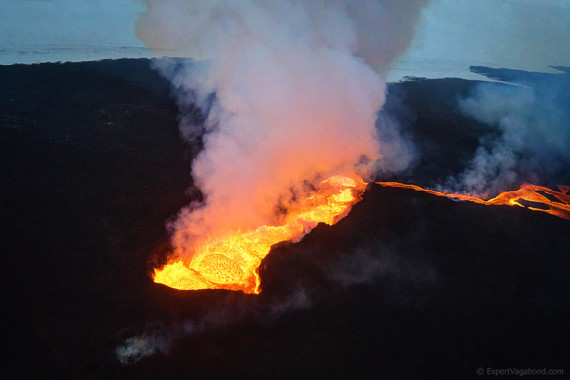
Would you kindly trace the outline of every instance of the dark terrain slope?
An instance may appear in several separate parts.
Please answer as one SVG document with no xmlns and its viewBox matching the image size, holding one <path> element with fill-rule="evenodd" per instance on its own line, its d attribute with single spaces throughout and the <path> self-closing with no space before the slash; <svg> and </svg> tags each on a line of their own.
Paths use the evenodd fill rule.
<svg viewBox="0 0 570 380">
<path fill-rule="evenodd" d="M 36 371 L 40 374 L 80 371 L 92 361 L 109 354 L 118 330 L 127 325 L 136 308 L 132 303 L 144 299 L 145 295 L 131 289 L 138 282 L 149 281 L 145 274 L 149 245 L 164 234 L 164 221 L 186 202 L 184 192 L 190 181 L 188 160 L 177 130 L 176 107 L 168 96 L 168 84 L 149 68 L 148 60 L 84 63 L 0 66 L 0 157 L 1 173 L 3 272 L 5 301 L 4 310 L 10 366 L 2 368 L 15 376 L 20 372 Z M 147 82 L 137 81 L 139 73 Z"/>
<path fill-rule="evenodd" d="M 570 351 L 568 346 L 570 241 L 569 222 L 549 215 L 509 206 L 490 207 L 436 197 L 411 191 L 369 185 L 363 201 L 335 227 L 320 225 L 301 242 L 276 245 L 261 267 L 263 294 L 256 296 L 224 291 L 179 292 L 151 282 L 147 264 L 152 251 L 163 252 L 166 240 L 163 223 L 190 200 L 183 194 L 190 183 L 189 166 L 196 149 L 185 147 L 178 135 L 176 121 L 177 107 L 168 95 L 168 85 L 141 59 L 104 62 L 0 67 L 0 149 L 2 213 L 4 355 L 3 378 L 56 377 L 131 378 L 300 377 L 304 375 L 353 378 L 468 378 L 480 367 L 565 368 Z M 431 136 L 430 148 L 442 146 L 441 137 L 464 142 L 428 151 L 442 159 L 421 173 L 427 179 L 449 170 L 446 163 L 469 155 L 461 150 L 476 149 L 477 128 L 444 102 L 468 91 L 474 82 L 455 80 L 405 82 L 406 104 L 417 117 L 409 126 L 416 136 Z M 169 353 L 159 353 L 124 367 L 116 359 L 115 348 L 131 336 L 160 334 L 166 337 L 181 336 L 190 323 L 198 326 L 208 320 L 209 327 L 173 341 Z M 456 132 L 457 123 L 472 129 L 473 137 Z"/>
</svg>

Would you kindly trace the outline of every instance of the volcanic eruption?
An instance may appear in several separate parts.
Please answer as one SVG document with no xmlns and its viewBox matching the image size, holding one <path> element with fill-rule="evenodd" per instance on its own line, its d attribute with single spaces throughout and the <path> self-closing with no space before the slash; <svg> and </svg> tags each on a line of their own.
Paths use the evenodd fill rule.
<svg viewBox="0 0 570 380">
<path fill-rule="evenodd" d="M 186 139 L 203 141 L 203 149 L 192 163 L 192 178 L 204 195 L 204 202 L 192 202 L 169 224 L 173 249 L 168 265 L 155 273 L 155 280 L 177 288 L 225 288 L 259 293 L 259 281 L 255 270 L 273 243 L 301 237 L 319 222 L 331 223 L 345 214 L 364 189 L 363 180 L 381 168 L 385 173 L 407 167 L 410 157 L 403 139 L 397 135 L 386 145 L 377 138 L 376 117 L 385 100 L 386 86 L 381 76 L 409 45 L 422 8 L 428 1 L 361 1 L 357 6 L 351 1 L 275 1 L 227 2 L 195 1 L 173 1 L 147 1 L 148 10 L 137 20 L 137 34 L 152 49 L 169 49 L 175 56 L 193 58 L 184 60 L 158 61 L 155 66 L 172 82 L 181 110 L 195 103 L 202 110 L 201 124 L 184 114 L 180 118 L 181 133 Z M 397 158 L 384 159 L 383 151 L 400 152 Z"/>
<path fill-rule="evenodd" d="M 150 1 L 137 26 L 140 37 L 174 58 L 0 66 L 0 118 L 4 246 L 7 274 L 5 278 L 7 363 L 2 369 L 3 378 L 54 376 L 76 378 L 165 378 L 296 377 L 401 378 L 466 377 L 479 367 L 564 368 L 568 356 L 569 276 L 569 187 L 570 182 L 569 75 L 484 67 L 470 69 L 502 84 L 455 78 L 414 78 L 383 84 L 390 63 L 404 48 L 418 18 L 420 2 L 384 1 L 170 1 Z M 478 35 L 464 25 L 458 25 L 469 37 Z"/>
<path fill-rule="evenodd" d="M 179 289 L 194 289 L 217 288 L 236 290 L 242 290 L 247 293 L 260 293 L 260 283 L 258 268 L 262 260 L 269 252 L 272 244 L 301 237 L 320 222 L 333 224 L 348 213 L 351 205 L 358 201 L 366 185 L 360 178 L 337 175 L 322 181 L 317 192 L 291 206 L 281 226 L 261 226 L 251 231 L 239 231 L 230 233 L 217 239 L 210 239 L 197 249 L 189 265 L 185 265 L 183 261 L 172 262 L 160 270 L 155 270 L 154 281 Z"/>
<path fill-rule="evenodd" d="M 181 110 L 180 125 L 182 136 L 191 142 L 202 141 L 203 149 L 192 163 L 192 179 L 204 196 L 202 201 L 193 201 L 169 224 L 173 249 L 165 266 L 154 270 L 153 281 L 178 289 L 226 289 L 257 293 L 261 291 L 258 270 L 261 261 L 277 242 L 299 239 L 319 223 L 333 224 L 349 212 L 351 206 L 359 200 L 366 185 L 363 179 L 374 178 L 377 172 L 388 173 L 406 169 L 411 159 L 410 145 L 396 130 L 389 142 L 381 140 L 375 124 L 377 113 L 385 101 L 386 87 L 382 79 L 391 64 L 409 45 L 422 8 L 428 2 L 362 1 L 356 5 L 349 1 L 317 2 L 278 1 L 269 3 L 255 1 L 242 3 L 201 1 L 146 1 L 148 9 L 137 22 L 137 34 L 152 49 L 168 49 L 181 59 L 155 61 L 155 67 L 172 83 Z M 483 196 L 439 192 L 393 182 L 381 182 L 383 186 L 402 187 L 487 205 L 522 205 L 519 200 L 531 202 L 529 208 L 569 219 L 568 188 L 561 187 L 559 192 L 525 183 L 519 191 L 503 193 L 487 201 Z M 199 118 L 183 110 L 195 111 L 193 104 L 199 107 Z"/>
</svg>

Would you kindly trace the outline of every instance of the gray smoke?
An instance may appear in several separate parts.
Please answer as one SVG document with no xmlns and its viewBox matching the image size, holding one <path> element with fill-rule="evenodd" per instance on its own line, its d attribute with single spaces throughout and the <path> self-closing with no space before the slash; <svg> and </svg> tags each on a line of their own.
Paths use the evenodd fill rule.
<svg viewBox="0 0 570 380">
<path fill-rule="evenodd" d="M 243 301 L 222 303 L 213 306 L 204 316 L 186 320 L 176 327 L 168 328 L 162 326 L 150 327 L 142 334 L 128 338 L 115 349 L 116 358 L 124 365 L 130 365 L 155 354 L 167 354 L 178 340 L 195 337 L 200 334 L 224 329 L 240 323 L 247 319 L 254 320 L 263 325 L 271 324 L 286 315 L 308 308 L 325 293 L 344 292 L 352 287 L 365 284 L 374 284 L 384 279 L 390 280 L 382 286 L 389 286 L 389 292 L 394 301 L 407 306 L 421 306 L 422 299 L 412 299 L 407 289 L 411 286 L 426 288 L 437 282 L 437 272 L 432 264 L 419 258 L 404 258 L 398 251 L 376 239 L 372 239 L 356 247 L 349 252 L 339 252 L 334 259 L 321 263 L 311 262 L 310 255 L 306 255 L 307 263 L 315 269 L 313 276 L 318 279 L 325 279 L 329 285 L 326 290 L 311 282 L 312 278 L 307 281 L 296 283 L 283 294 L 268 299 L 250 298 Z"/>
<path fill-rule="evenodd" d="M 264 323 L 270 323 L 284 314 L 309 307 L 311 302 L 305 291 L 301 289 L 291 293 L 286 296 L 263 305 L 259 303 L 246 301 L 242 302 L 215 305 L 204 316 L 186 320 L 176 327 L 168 328 L 161 326 L 149 327 L 143 334 L 128 338 L 115 349 L 116 358 L 124 365 L 131 365 L 145 358 L 158 353 L 167 354 L 177 340 L 193 337 L 205 332 L 215 330 L 220 330 L 241 322 L 246 318 L 251 318 Z"/>
<path fill-rule="evenodd" d="M 374 171 L 393 172 L 408 167 L 410 155 L 395 122 L 379 133 L 374 124 L 385 99 L 386 88 L 381 76 L 388 72 L 391 63 L 405 51 L 411 42 L 422 8 L 428 1 L 364 0 L 359 1 L 337 0 L 213 1 L 145 0 L 148 9 L 137 22 L 136 33 L 151 49 L 167 49 L 177 56 L 192 59 L 172 61 L 157 61 L 156 66 L 172 83 L 183 112 L 191 103 L 199 106 L 205 114 L 205 121 L 197 123 L 188 113 L 180 115 L 182 136 L 191 141 L 202 138 L 205 147 L 192 164 L 192 174 L 195 183 L 205 195 L 205 203 L 193 204 L 181 211 L 177 219 L 171 226 L 176 254 L 185 257 L 192 256 L 196 244 L 211 236 L 238 229 L 245 230 L 267 224 L 277 223 L 275 209 L 279 201 L 286 202 L 306 182 L 341 172 L 356 170 L 364 176 Z"/>
<path fill-rule="evenodd" d="M 146 332 L 139 336 L 130 337 L 124 341 L 122 345 L 118 346 L 115 351 L 117 359 L 124 365 L 133 364 L 144 358 L 151 356 L 158 352 L 164 353 L 165 354 L 169 352 L 172 341 L 171 335 L 166 334 L 164 329 L 155 329 L 149 332 Z"/>
<path fill-rule="evenodd" d="M 192 142 L 202 138 L 204 149 L 192 163 L 192 174 L 195 183 L 205 195 L 205 204 L 193 203 L 183 210 L 172 225 L 173 243 L 178 256 L 191 256 L 195 245 L 209 235 L 275 223 L 274 209 L 277 202 L 291 196 L 291 190 L 317 178 L 348 170 L 367 175 L 370 171 L 393 172 L 406 168 L 411 160 L 411 146 L 402 135 L 395 119 L 375 120 L 387 96 L 383 78 L 390 66 L 409 46 L 423 7 L 429 0 L 400 1 L 396 0 L 330 0 L 219 1 L 213 0 L 146 0 L 147 9 L 136 24 L 137 35 L 154 51 L 168 50 L 181 59 L 155 61 L 155 66 L 172 84 L 181 110 L 180 127 L 182 136 Z M 181 328 L 170 330 L 160 328 L 126 340 L 116 351 L 117 358 L 125 365 L 159 352 L 166 353 L 174 340 L 195 335 L 210 329 L 220 329 L 245 317 L 254 317 L 264 321 L 271 320 L 291 311 L 309 307 L 312 301 L 309 289 L 298 288 L 282 298 L 267 302 L 259 308 L 248 305 L 230 305 L 214 308 L 203 318 L 186 322 Z M 349 272 L 332 268 L 332 279 L 344 286 L 369 281 L 385 271 L 386 265 L 358 252 L 346 268 Z M 192 112 L 194 104 L 201 109 L 205 119 L 198 122 Z"/>
<path fill-rule="evenodd" d="M 555 176 L 570 165 L 570 80 L 567 75 L 547 76 L 537 81 L 528 82 L 523 86 L 506 85 L 494 83 L 486 83 L 478 85 L 467 99 L 460 99 L 460 107 L 466 115 L 496 128 L 496 133 L 484 136 L 468 167 L 456 178 L 449 179 L 448 184 L 457 190 L 480 193 L 495 193 L 515 188 L 523 182 L 542 182 L 559 179 Z"/>
</svg>

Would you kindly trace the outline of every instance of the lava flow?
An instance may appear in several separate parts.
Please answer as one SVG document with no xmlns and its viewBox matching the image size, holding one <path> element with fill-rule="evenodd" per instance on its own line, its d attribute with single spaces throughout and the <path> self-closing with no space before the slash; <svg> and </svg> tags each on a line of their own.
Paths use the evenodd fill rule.
<svg viewBox="0 0 570 380">
<path fill-rule="evenodd" d="M 560 192 L 541 186 L 525 183 L 517 191 L 506 191 L 491 199 L 487 200 L 482 199 L 475 196 L 453 193 L 446 193 L 425 189 L 415 185 L 405 184 L 394 182 L 377 182 L 380 186 L 404 188 L 429 193 L 435 195 L 440 196 L 487 205 L 508 205 L 524 207 L 526 206 L 520 201 L 531 203 L 527 206 L 531 210 L 546 212 L 561 218 L 570 220 L 570 195 L 568 194 L 570 186 L 558 185 Z M 546 208 L 535 207 L 529 205 L 534 204 Z"/>
<path fill-rule="evenodd" d="M 246 293 L 260 293 L 259 265 L 274 244 L 284 241 L 298 239 L 306 234 L 321 222 L 331 225 L 346 216 L 352 206 L 360 200 L 367 184 L 356 176 L 342 176 L 338 175 L 321 182 L 319 190 L 312 196 L 302 201 L 293 209 L 289 211 L 284 224 L 279 226 L 262 226 L 254 230 L 233 232 L 219 238 L 211 239 L 198 247 L 195 254 L 189 262 L 172 260 L 161 269 L 155 269 L 153 281 L 181 290 L 216 289 L 241 290 Z M 496 197 L 488 200 L 465 194 L 446 193 L 425 189 L 418 186 L 393 182 L 377 182 L 381 186 L 411 189 L 445 197 L 487 205 L 513 205 L 525 207 L 520 201 L 526 201 L 546 208 L 528 206 L 529 209 L 546 212 L 556 216 L 570 220 L 570 186 L 559 186 L 560 191 L 555 191 L 545 187 L 524 183 L 519 190 L 503 192 Z"/>
<path fill-rule="evenodd" d="M 190 262 L 186 263 L 182 260 L 172 261 L 161 269 L 155 269 L 154 281 L 176 289 L 188 290 L 211 289 L 241 290 L 246 293 L 260 293 L 260 280 L 258 274 L 258 268 L 263 258 L 269 253 L 271 246 L 279 242 L 300 238 L 310 231 L 320 222 L 332 225 L 348 214 L 352 205 L 359 202 L 367 184 L 358 177 L 337 175 L 321 182 L 319 190 L 312 196 L 302 201 L 293 209 L 289 210 L 284 224 L 279 226 L 262 226 L 254 230 L 232 232 L 220 238 L 212 239 L 199 246 Z"/>
</svg>

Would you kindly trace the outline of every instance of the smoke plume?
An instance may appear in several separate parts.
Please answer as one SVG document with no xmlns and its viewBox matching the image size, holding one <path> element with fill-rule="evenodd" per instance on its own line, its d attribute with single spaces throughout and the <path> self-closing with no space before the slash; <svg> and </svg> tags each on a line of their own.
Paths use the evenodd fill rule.
<svg viewBox="0 0 570 380">
<path fill-rule="evenodd" d="M 194 337 L 206 332 L 220 330 L 239 323 L 249 319 L 265 324 L 273 322 L 284 314 L 309 307 L 311 301 L 305 289 L 298 289 L 278 299 L 274 299 L 270 302 L 264 302 L 257 299 L 227 300 L 210 308 L 206 314 L 192 319 L 187 319 L 172 327 L 167 327 L 163 325 L 153 326 L 148 326 L 142 334 L 128 338 L 115 348 L 116 358 L 124 365 L 134 364 L 140 360 L 158 353 L 168 354 L 175 343 L 181 339 Z"/>
<path fill-rule="evenodd" d="M 496 128 L 496 132 L 482 137 L 481 143 L 469 165 L 459 176 L 448 181 L 451 186 L 459 190 L 480 193 L 495 193 L 518 186 L 523 182 L 544 183 L 569 180 L 564 172 L 570 166 L 570 130 L 567 125 L 570 118 L 570 79 L 568 74 L 547 75 L 531 81 L 525 80 L 520 81 L 524 86 L 507 85 L 495 83 L 484 83 L 477 86 L 468 98 L 460 100 L 460 107 L 466 115 Z"/>
<path fill-rule="evenodd" d="M 388 72 L 391 63 L 403 53 L 411 42 L 422 8 L 428 1 L 368 0 L 298 1 L 294 0 L 258 1 L 219 1 L 146 0 L 147 9 L 136 24 L 137 35 L 152 49 L 168 49 L 173 55 L 191 60 L 157 60 L 155 65 L 172 83 L 182 111 L 198 105 L 204 117 L 198 122 L 190 114 L 179 115 L 182 136 L 191 141 L 203 140 L 203 149 L 192 163 L 192 178 L 204 195 L 204 202 L 189 204 L 171 225 L 175 250 L 178 255 L 191 256 L 196 243 L 230 230 L 245 229 L 279 222 L 277 208 L 283 209 L 295 198 L 307 191 L 313 181 L 335 173 L 356 170 L 364 176 L 379 168 L 384 172 L 400 170 L 408 165 L 409 155 L 397 154 L 405 144 L 397 133 L 391 132 L 391 141 L 385 143 L 377 138 L 376 117 L 385 100 L 386 86 L 381 77 Z"/>
<path fill-rule="evenodd" d="M 388 294 L 389 301 L 408 307 L 421 307 L 423 301 L 422 297 L 412 299 L 408 288 L 420 287 L 428 290 L 439 278 L 434 264 L 421 258 L 408 256 L 399 250 L 409 251 L 409 242 L 414 241 L 416 237 L 408 237 L 405 242 L 387 244 L 378 239 L 364 238 L 363 242 L 349 251 L 330 252 L 326 255 L 322 254 L 315 255 L 311 246 L 293 248 L 297 254 L 302 256 L 307 268 L 312 272 L 308 275 L 301 275 L 302 281 L 291 280 L 291 276 L 282 293 L 263 298 L 226 299 L 208 309 L 205 315 L 187 319 L 170 327 L 163 325 L 148 326 L 143 333 L 128 338 L 115 348 L 115 355 L 122 365 L 130 365 L 156 354 L 168 354 L 179 340 L 195 337 L 208 332 L 219 331 L 236 325 L 246 320 L 252 320 L 261 325 L 270 326 L 284 316 L 310 307 L 325 295 L 343 294 L 350 288 L 365 284 L 377 284 L 381 282 Z M 324 280 L 328 285 L 325 289 L 318 283 Z M 326 262 L 321 260 L 331 252 L 333 257 L 327 257 Z M 288 269 L 294 269 L 289 264 Z"/>
</svg>

